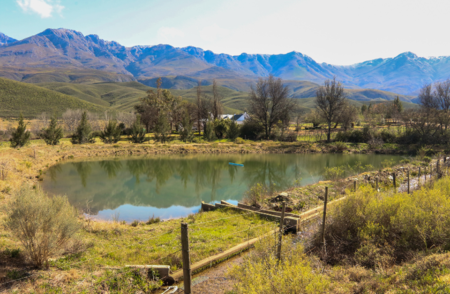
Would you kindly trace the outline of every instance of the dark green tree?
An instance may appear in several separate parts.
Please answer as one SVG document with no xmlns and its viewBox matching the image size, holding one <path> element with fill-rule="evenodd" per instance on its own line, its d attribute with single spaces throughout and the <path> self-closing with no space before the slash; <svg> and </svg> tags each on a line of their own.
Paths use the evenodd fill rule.
<svg viewBox="0 0 450 294">
<path fill-rule="evenodd" d="M 234 140 L 239 136 L 240 132 L 240 128 L 238 124 L 233 120 L 231 120 L 229 124 L 229 127 L 227 133 L 227 138 L 233 140 Z"/>
<path fill-rule="evenodd" d="M 60 139 L 63 137 L 63 131 L 62 127 L 58 126 L 56 117 L 54 116 L 53 116 L 49 124 L 48 128 L 44 129 L 41 135 L 47 145 L 55 145 L 59 144 Z"/>
<path fill-rule="evenodd" d="M 94 143 L 95 139 L 90 125 L 87 119 L 87 114 L 85 110 L 82 115 L 81 120 L 75 132 L 72 136 L 72 141 L 71 139 L 72 144 L 77 144 Z"/>
<path fill-rule="evenodd" d="M 30 132 L 26 130 L 26 124 L 23 117 L 22 112 L 20 115 L 19 123 L 17 128 L 11 135 L 11 140 L 10 138 L 11 146 L 11 147 L 15 148 L 17 147 L 19 148 L 25 145 L 29 142 L 31 134 Z"/>
<path fill-rule="evenodd" d="M 193 140 L 194 134 L 192 130 L 193 124 L 193 123 L 187 110 L 185 111 L 185 115 L 182 121 L 182 126 L 183 128 L 181 132 L 180 133 L 180 138 L 185 142 L 189 141 L 189 142 Z"/>
<path fill-rule="evenodd" d="M 228 120 L 224 119 L 215 119 L 214 122 L 214 131 L 217 138 L 222 139 L 226 134 L 228 130 Z"/>
<path fill-rule="evenodd" d="M 136 120 L 135 121 L 131 127 L 130 136 L 130 141 L 134 143 L 142 143 L 146 141 L 147 140 L 145 136 L 146 134 L 145 128 L 141 125 L 141 117 L 138 113 L 136 116 Z"/>
<path fill-rule="evenodd" d="M 366 105 L 362 105 L 361 108 L 361 113 L 364 114 L 367 110 L 367 106 Z"/>
<path fill-rule="evenodd" d="M 159 115 L 157 123 L 156 123 L 154 132 L 155 140 L 164 143 L 168 140 L 171 130 L 170 125 L 167 118 L 167 114 L 163 112 L 160 112 Z"/>
<path fill-rule="evenodd" d="M 204 128 L 203 136 L 205 140 L 209 141 L 213 141 L 217 139 L 216 135 L 215 137 L 214 126 L 214 122 L 209 120 L 208 120 L 205 125 Z"/>
<path fill-rule="evenodd" d="M 119 126 L 116 121 L 114 121 L 110 120 L 104 130 L 100 133 L 100 139 L 105 143 L 109 143 L 109 144 L 113 143 L 117 143 L 120 139 L 121 134 L 122 130 Z"/>
<path fill-rule="evenodd" d="M 403 105 L 399 98 L 399 96 L 396 96 L 396 97 L 393 102 L 394 106 L 398 112 L 399 113 L 401 113 L 403 110 Z"/>
</svg>

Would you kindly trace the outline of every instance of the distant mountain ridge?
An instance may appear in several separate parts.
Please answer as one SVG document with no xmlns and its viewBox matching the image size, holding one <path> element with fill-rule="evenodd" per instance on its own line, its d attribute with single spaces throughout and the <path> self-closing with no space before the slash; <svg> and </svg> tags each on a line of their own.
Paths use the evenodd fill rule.
<svg viewBox="0 0 450 294">
<path fill-rule="evenodd" d="M 272 55 L 266 54 L 249 54 L 243 53 L 239 55 L 217 54 L 211 51 L 191 46 L 182 48 L 178 48 L 168 45 L 126 47 L 116 42 L 103 40 L 96 35 L 84 35 L 77 31 L 65 29 L 48 29 L 41 33 L 19 41 L 0 34 L 0 76 L 5 76 L 3 68 L 52 68 L 80 70 L 90 69 L 115 73 L 130 76 L 130 80 L 146 81 L 157 77 L 182 76 L 186 77 L 185 82 L 176 81 L 178 85 L 192 85 L 191 79 L 199 79 L 207 82 L 214 78 L 219 79 L 221 85 L 237 90 L 246 90 L 259 77 L 264 77 L 272 74 L 285 80 L 304 81 L 319 83 L 334 76 L 345 84 L 346 88 L 368 88 L 394 92 L 412 96 L 426 83 L 450 78 L 450 56 L 426 59 L 408 51 L 393 58 L 375 59 L 348 66 L 337 66 L 325 63 L 318 63 L 308 56 L 294 51 L 289 53 Z M 120 76 L 117 80 L 124 79 Z"/>
</svg>

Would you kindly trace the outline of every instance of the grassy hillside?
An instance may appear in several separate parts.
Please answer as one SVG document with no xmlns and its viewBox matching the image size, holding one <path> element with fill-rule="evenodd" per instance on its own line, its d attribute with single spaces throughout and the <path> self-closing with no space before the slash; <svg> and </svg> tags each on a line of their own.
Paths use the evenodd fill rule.
<svg viewBox="0 0 450 294">
<path fill-rule="evenodd" d="M 72 96 L 67 95 L 41 87 L 34 85 L 15 81 L 3 78 L 0 78 L 0 116 L 5 117 L 18 117 L 21 111 L 25 117 L 33 117 L 38 115 L 43 112 L 60 114 L 69 108 L 74 109 L 83 109 L 95 112 L 104 111 L 106 107 L 84 101 Z"/>
</svg>

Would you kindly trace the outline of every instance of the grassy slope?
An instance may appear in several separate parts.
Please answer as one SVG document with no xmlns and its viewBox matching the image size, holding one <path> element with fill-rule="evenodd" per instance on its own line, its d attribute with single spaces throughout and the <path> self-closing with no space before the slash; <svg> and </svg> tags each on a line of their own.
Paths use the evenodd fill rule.
<svg viewBox="0 0 450 294">
<path fill-rule="evenodd" d="M 96 112 L 106 109 L 102 106 L 84 101 L 72 96 L 67 95 L 41 87 L 34 85 L 19 82 L 7 79 L 0 78 L 0 116 L 5 117 L 16 117 L 22 112 L 24 116 L 36 116 L 43 112 L 47 112 L 60 114 L 67 109 L 83 109 Z"/>
</svg>

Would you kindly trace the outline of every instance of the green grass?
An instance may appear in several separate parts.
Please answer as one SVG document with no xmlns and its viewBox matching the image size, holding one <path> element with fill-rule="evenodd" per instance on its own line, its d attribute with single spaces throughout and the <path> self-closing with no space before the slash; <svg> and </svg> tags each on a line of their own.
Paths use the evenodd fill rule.
<svg viewBox="0 0 450 294">
<path fill-rule="evenodd" d="M 224 251 L 247 240 L 260 236 L 276 227 L 276 223 L 264 220 L 257 215 L 221 209 L 216 211 L 202 213 L 190 216 L 184 219 L 171 220 L 149 225 L 140 222 L 137 226 L 120 223 L 105 223 L 99 222 L 85 223 L 82 237 L 85 242 L 95 245 L 82 254 L 68 256 L 56 261 L 53 265 L 63 269 L 68 269 L 74 267 L 80 268 L 102 266 L 123 266 L 127 264 L 164 264 L 171 265 L 171 269 L 175 270 L 181 268 L 181 255 L 180 226 L 181 222 L 187 222 L 189 226 L 189 236 L 191 255 L 191 262 L 195 262 Z"/>
<path fill-rule="evenodd" d="M 59 115 L 67 109 L 83 109 L 95 112 L 99 112 L 105 110 L 105 107 L 94 104 L 84 101 L 72 96 L 66 95 L 44 88 L 35 85 L 23 83 L 7 79 L 0 78 L 0 106 L 0 117 L 18 117 L 21 111 L 25 117 L 37 116 L 43 112 L 52 113 Z"/>
</svg>

